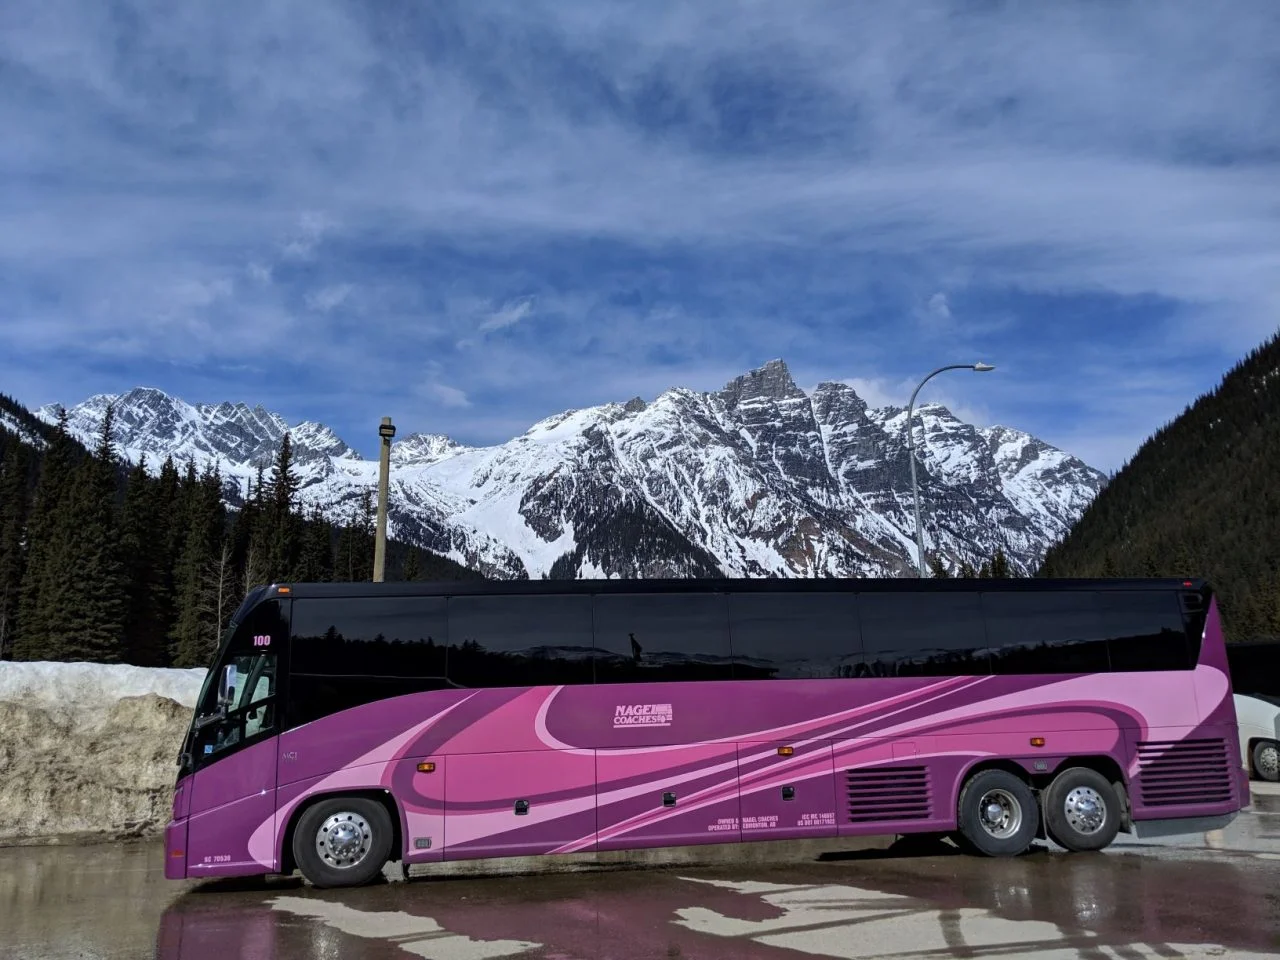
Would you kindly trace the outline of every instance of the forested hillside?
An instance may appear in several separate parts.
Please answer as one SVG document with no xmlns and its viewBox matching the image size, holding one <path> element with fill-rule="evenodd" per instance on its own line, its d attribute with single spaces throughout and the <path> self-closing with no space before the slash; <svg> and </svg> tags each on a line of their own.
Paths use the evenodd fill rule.
<svg viewBox="0 0 1280 960">
<path fill-rule="evenodd" d="M 1280 338 L 1279 334 L 1256 349 L 1226 375 L 1216 389 L 1202 397 L 1152 437 L 1102 491 L 1064 540 L 1050 550 L 1040 571 L 1041 576 L 1207 576 L 1219 593 L 1229 640 L 1239 642 L 1280 636 Z"/>
<path fill-rule="evenodd" d="M 109 414 L 94 451 L 85 450 L 65 429 L 65 418 L 55 428 L 41 422 L 13 400 L 0 395 L 0 659 L 123 662 L 146 666 L 201 666 L 208 662 L 226 619 L 249 588 L 263 582 L 297 580 L 369 580 L 372 575 L 374 520 L 371 494 L 365 497 L 358 515 L 338 526 L 317 515 L 301 516 L 289 437 L 282 440 L 274 468 L 258 480 L 245 507 L 235 512 L 224 507 L 217 470 L 166 460 L 155 478 L 142 465 L 123 465 L 112 442 L 112 418 Z M 479 575 L 435 554 L 393 542 L 388 544 L 387 579 L 452 579 Z"/>
</svg>

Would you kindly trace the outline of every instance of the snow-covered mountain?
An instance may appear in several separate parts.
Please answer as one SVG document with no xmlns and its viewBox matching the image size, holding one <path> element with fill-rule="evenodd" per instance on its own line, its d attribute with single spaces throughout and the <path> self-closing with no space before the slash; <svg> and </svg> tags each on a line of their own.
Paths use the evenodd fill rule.
<svg viewBox="0 0 1280 960">
<path fill-rule="evenodd" d="M 557 414 L 502 445 L 470 448 L 440 435 L 413 434 L 393 444 L 389 520 L 392 536 L 421 545 L 495 577 L 583 576 L 894 576 L 913 568 L 915 550 L 904 408 L 872 409 L 845 383 L 823 382 L 809 396 L 796 385 L 783 361 L 773 361 L 709 394 L 675 387 L 649 403 L 639 399 Z M 939 550 L 950 566 L 967 559 L 976 566 L 1000 545 L 1020 572 L 1034 570 L 1047 547 L 1066 532 L 1105 483 L 1103 473 L 1025 433 L 1005 427 L 978 428 L 960 421 L 941 405 L 919 407 L 916 423 L 920 486 L 928 550 Z M 376 486 L 377 461 L 364 460 L 321 423 L 304 422 L 291 428 L 281 415 L 243 404 L 194 405 L 147 387 L 116 396 L 97 395 L 68 410 L 70 430 L 91 445 L 109 402 L 115 403 L 117 446 L 134 463 L 145 454 L 154 471 L 165 457 L 219 462 L 232 502 L 271 461 L 287 429 L 297 454 L 302 498 L 335 519 L 349 518 L 362 492 Z M 38 415 L 55 422 L 58 408 L 45 406 Z"/>
</svg>

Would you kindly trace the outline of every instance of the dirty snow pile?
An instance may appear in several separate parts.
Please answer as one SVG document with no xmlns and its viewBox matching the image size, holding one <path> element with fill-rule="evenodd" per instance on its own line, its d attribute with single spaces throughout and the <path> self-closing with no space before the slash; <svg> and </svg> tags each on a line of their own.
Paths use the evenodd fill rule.
<svg viewBox="0 0 1280 960">
<path fill-rule="evenodd" d="M 0 662 L 0 811 L 0 842 L 81 836 L 118 837 L 158 834 L 169 817 L 176 756 L 206 671 L 202 669 L 184 670 L 84 663 Z"/>
</svg>

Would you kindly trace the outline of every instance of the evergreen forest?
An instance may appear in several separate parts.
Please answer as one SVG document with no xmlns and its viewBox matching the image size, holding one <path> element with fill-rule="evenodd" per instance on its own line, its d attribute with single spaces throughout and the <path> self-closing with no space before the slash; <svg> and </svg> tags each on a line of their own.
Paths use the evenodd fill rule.
<svg viewBox="0 0 1280 960">
<path fill-rule="evenodd" d="M 86 449 L 67 432 L 65 414 L 55 427 L 40 420 L 11 398 L 0 395 L 0 659 L 124 663 L 145 666 L 199 667 L 209 663 L 226 622 L 248 590 L 259 584 L 290 581 L 359 581 L 373 578 L 374 514 L 371 490 L 347 523 L 335 525 L 316 512 L 303 515 L 288 434 L 284 437 L 271 470 L 262 470 L 246 502 L 237 510 L 225 507 L 222 480 L 215 468 L 165 460 L 154 477 L 145 462 L 131 467 L 122 462 L 112 441 L 113 418 L 109 410 L 94 450 Z M 418 548 L 392 541 L 387 544 L 386 580 L 453 579 L 480 576 L 453 562 Z"/>
<path fill-rule="evenodd" d="M 1225 375 L 1218 386 L 1153 435 L 1108 483 L 1064 540 L 1048 552 L 1039 576 L 1204 577 L 1217 594 L 1229 643 L 1280 638 L 1280 337 L 1279 333 L 1251 352 Z"/>
</svg>

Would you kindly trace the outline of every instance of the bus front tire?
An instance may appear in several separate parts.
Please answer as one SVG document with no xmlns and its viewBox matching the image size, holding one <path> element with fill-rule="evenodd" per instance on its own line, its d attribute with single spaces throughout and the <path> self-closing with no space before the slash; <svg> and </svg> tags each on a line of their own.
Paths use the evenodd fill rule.
<svg viewBox="0 0 1280 960">
<path fill-rule="evenodd" d="M 1039 807 L 1032 789 L 1021 779 L 1005 770 L 990 769 L 979 772 L 968 779 L 961 790 L 957 812 L 961 848 L 969 852 L 992 857 L 1012 857 L 1020 855 L 1030 847 L 1039 829 Z"/>
<path fill-rule="evenodd" d="M 380 874 L 390 855 L 393 834 L 390 816 L 382 803 L 363 797 L 335 797 L 322 800 L 307 809 L 300 818 L 293 836 L 293 856 L 305 879 L 318 888 L 357 886 L 369 883 Z"/>
<path fill-rule="evenodd" d="M 1121 823 L 1121 803 L 1116 791 L 1107 778 L 1096 771 L 1083 767 L 1072 767 L 1058 774 L 1043 793 L 1043 812 L 1048 838 L 1058 845 L 1072 852 L 1096 851 L 1105 848 L 1115 839 Z"/>
</svg>

